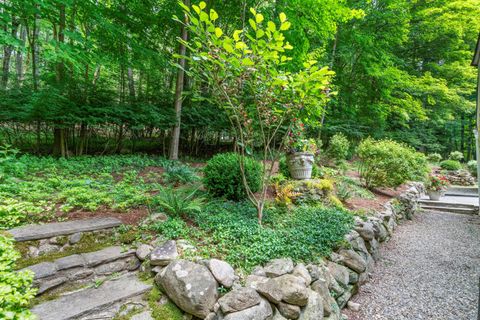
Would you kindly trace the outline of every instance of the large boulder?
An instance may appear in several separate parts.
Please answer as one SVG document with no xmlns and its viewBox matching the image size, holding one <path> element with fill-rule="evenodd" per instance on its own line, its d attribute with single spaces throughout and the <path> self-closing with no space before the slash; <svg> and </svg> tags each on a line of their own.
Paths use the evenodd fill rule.
<svg viewBox="0 0 480 320">
<path fill-rule="evenodd" d="M 302 311 L 299 318 L 301 320 L 312 320 L 323 319 L 324 314 L 323 305 L 324 304 L 323 299 L 320 294 L 310 289 L 308 289 L 308 303 L 304 309 Z"/>
<path fill-rule="evenodd" d="M 349 268 L 358 273 L 360 273 L 364 272 L 366 268 L 366 264 L 367 264 L 364 258 L 358 253 L 353 250 L 347 250 L 343 249 L 339 251 L 339 255 L 343 258 L 341 260 L 343 265 L 347 266 Z"/>
<path fill-rule="evenodd" d="M 257 286 L 257 291 L 268 299 L 271 303 L 277 304 L 281 302 L 285 302 L 289 304 L 300 306 L 305 306 L 308 301 L 308 294 L 306 284 L 304 279 L 290 274 L 286 274 L 279 277 L 271 278 L 266 283 L 259 283 Z"/>
<path fill-rule="evenodd" d="M 235 280 L 235 275 L 234 270 L 231 265 L 226 262 L 216 259 L 212 259 L 207 262 L 208 267 L 215 278 L 221 285 L 227 288 L 231 288 Z"/>
<path fill-rule="evenodd" d="M 155 279 L 171 300 L 182 310 L 199 318 L 204 319 L 213 309 L 218 297 L 218 284 L 215 279 L 206 266 L 188 261 L 184 260 L 178 260 L 169 264 Z"/>
<path fill-rule="evenodd" d="M 334 278 L 341 286 L 346 287 L 349 283 L 349 273 L 347 268 L 343 266 L 333 262 L 328 262 L 328 269 L 330 273 Z"/>
<path fill-rule="evenodd" d="M 294 265 L 292 260 L 288 258 L 284 259 L 276 259 L 272 260 L 266 264 L 264 268 L 264 272 L 266 273 L 266 276 L 271 278 L 280 276 L 292 272 L 294 268 Z"/>
<path fill-rule="evenodd" d="M 252 288 L 245 288 L 243 287 L 238 289 L 230 291 L 218 300 L 218 302 L 223 313 L 226 314 L 232 313 L 244 310 L 254 306 L 260 304 L 261 298 L 259 294 Z"/>
<path fill-rule="evenodd" d="M 308 270 L 304 264 L 299 263 L 294 269 L 292 273 L 292 275 L 303 278 L 304 279 L 307 286 L 311 285 L 312 279 Z"/>
<path fill-rule="evenodd" d="M 277 306 L 279 313 L 288 319 L 298 319 L 300 315 L 302 309 L 298 306 L 289 304 L 288 303 L 280 302 Z"/>
<path fill-rule="evenodd" d="M 167 265 L 178 257 L 178 253 L 177 249 L 176 242 L 171 239 L 160 246 L 155 248 L 150 254 L 150 261 L 151 265 L 158 266 L 165 266 Z"/>
<path fill-rule="evenodd" d="M 271 319 L 273 312 L 272 308 L 269 302 L 262 298 L 259 304 L 247 309 L 237 312 L 228 314 L 223 318 L 219 318 L 225 320 L 264 320 Z"/>
</svg>

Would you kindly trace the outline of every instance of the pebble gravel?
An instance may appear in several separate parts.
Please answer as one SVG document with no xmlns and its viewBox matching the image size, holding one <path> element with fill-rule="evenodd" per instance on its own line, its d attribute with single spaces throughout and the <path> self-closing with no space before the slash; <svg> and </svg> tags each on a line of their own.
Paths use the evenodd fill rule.
<svg viewBox="0 0 480 320">
<path fill-rule="evenodd" d="M 369 282 L 362 286 L 359 293 L 351 300 L 361 305 L 359 312 L 346 311 L 349 320 L 476 320 L 478 312 L 480 265 L 480 216 L 433 212 L 421 212 L 415 216 L 413 220 L 400 224 L 389 242 L 381 246 L 381 259 L 377 262 Z"/>
</svg>

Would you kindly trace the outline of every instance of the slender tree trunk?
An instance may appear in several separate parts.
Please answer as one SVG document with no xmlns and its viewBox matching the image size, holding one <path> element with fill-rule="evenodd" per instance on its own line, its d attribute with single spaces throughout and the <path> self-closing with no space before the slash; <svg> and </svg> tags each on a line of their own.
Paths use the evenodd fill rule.
<svg viewBox="0 0 480 320">
<path fill-rule="evenodd" d="M 178 68 L 175 95 L 174 110 L 175 108 L 175 124 L 172 133 L 172 137 L 170 146 L 169 157 L 172 160 L 178 160 L 178 154 L 180 135 L 182 105 L 182 97 L 184 82 L 185 72 L 184 74 L 185 62 L 186 62 L 184 58 L 182 58 L 186 53 L 186 47 L 180 42 L 179 49 L 179 54 L 181 57 L 178 61 L 180 67 Z M 187 28 L 182 24 L 181 31 L 181 39 L 187 42 L 188 36 Z M 185 5 L 190 6 L 190 0 L 183 0 Z M 185 23 L 187 18 L 185 14 Z"/>
<path fill-rule="evenodd" d="M 65 128 L 60 124 L 56 123 L 54 129 L 54 140 L 53 153 L 62 157 L 66 157 L 67 155 L 65 133 Z M 59 7 L 59 21 L 57 37 L 57 45 L 61 44 L 65 42 L 65 34 L 66 18 L 65 5 L 61 4 Z M 62 88 L 64 86 L 65 74 L 65 64 L 62 58 L 57 63 L 55 68 L 56 72 L 56 80 L 58 88 Z M 55 28 L 54 31 L 55 34 Z"/>
<path fill-rule="evenodd" d="M 134 102 L 136 97 L 135 91 L 135 87 L 133 70 L 130 66 L 127 70 L 128 84 L 129 94 L 131 103 L 132 102 Z"/>
<path fill-rule="evenodd" d="M 16 76 L 17 86 L 21 87 L 24 79 L 24 74 L 23 57 L 23 53 L 22 49 L 17 49 L 15 62 Z M 26 30 L 25 26 L 21 25 L 20 27 L 19 34 L 19 40 L 20 40 L 22 44 L 22 48 L 26 47 L 25 46 L 26 38 Z"/>
<path fill-rule="evenodd" d="M 8 87 L 7 86 L 9 78 L 10 70 L 10 63 L 11 57 L 13 50 L 13 46 L 11 45 L 5 45 L 4 48 L 3 58 L 2 75 L 0 83 L 0 88 L 4 90 Z M 18 22 L 15 18 L 16 17 L 12 17 L 13 21 L 12 24 L 11 35 L 14 39 L 17 35 L 17 31 L 19 23 Z M 5 31 L 7 31 L 6 29 L 5 27 Z"/>
</svg>

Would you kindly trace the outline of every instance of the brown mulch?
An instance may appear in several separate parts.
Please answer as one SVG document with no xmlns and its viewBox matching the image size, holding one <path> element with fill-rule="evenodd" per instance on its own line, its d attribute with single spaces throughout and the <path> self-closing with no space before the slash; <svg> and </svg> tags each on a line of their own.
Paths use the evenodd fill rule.
<svg viewBox="0 0 480 320">
<path fill-rule="evenodd" d="M 384 209 L 384 205 L 391 200 L 405 191 L 408 187 L 407 185 L 403 185 L 395 189 L 388 188 L 376 189 L 372 191 L 375 196 L 375 199 L 353 198 L 349 199 L 346 203 L 347 207 L 351 210 L 355 210 L 364 209 L 369 210 L 380 211 Z"/>
<path fill-rule="evenodd" d="M 111 209 L 102 207 L 97 210 L 92 212 L 90 211 L 80 210 L 74 211 L 67 213 L 62 213 L 61 217 L 70 220 L 78 220 L 91 218 L 108 217 L 113 217 L 119 219 L 122 223 L 130 225 L 138 225 L 141 221 L 147 217 L 149 213 L 147 207 L 132 208 L 127 211 L 129 212 L 123 212 L 115 211 Z"/>
</svg>

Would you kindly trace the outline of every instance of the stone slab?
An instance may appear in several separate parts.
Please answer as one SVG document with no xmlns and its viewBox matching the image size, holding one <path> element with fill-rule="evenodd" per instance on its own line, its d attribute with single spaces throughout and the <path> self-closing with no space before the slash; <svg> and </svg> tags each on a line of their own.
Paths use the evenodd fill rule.
<svg viewBox="0 0 480 320">
<path fill-rule="evenodd" d="M 112 228 L 120 225 L 123 223 L 115 218 L 109 217 L 107 218 L 97 218 L 71 221 L 38 225 L 27 225 L 9 230 L 8 233 L 12 235 L 17 242 L 44 239 L 59 236 L 69 235 L 80 232 L 86 232 Z"/>
<path fill-rule="evenodd" d="M 60 258 L 54 261 L 59 271 L 76 267 L 81 267 L 85 265 L 85 260 L 82 255 L 78 254 L 73 255 Z"/>
<path fill-rule="evenodd" d="M 57 271 L 57 267 L 55 263 L 49 262 L 41 262 L 43 263 L 36 264 L 21 270 L 31 270 L 34 274 L 34 279 L 39 279 L 48 277 L 54 275 Z"/>
<path fill-rule="evenodd" d="M 108 281 L 98 288 L 90 288 L 67 295 L 61 297 L 55 300 L 49 301 L 33 307 L 32 312 L 37 316 L 37 320 L 72 320 L 89 314 L 95 312 L 100 312 L 101 310 L 117 302 L 123 301 L 142 294 L 150 290 L 152 286 L 139 281 L 135 276 L 129 276 L 114 280 Z"/>
<path fill-rule="evenodd" d="M 86 265 L 89 267 L 97 266 L 97 265 L 117 260 L 118 259 L 127 257 L 135 254 L 135 250 L 129 250 L 125 251 L 122 247 L 118 246 L 110 247 L 98 251 L 87 253 L 82 254 L 82 256 L 86 262 Z"/>
</svg>

